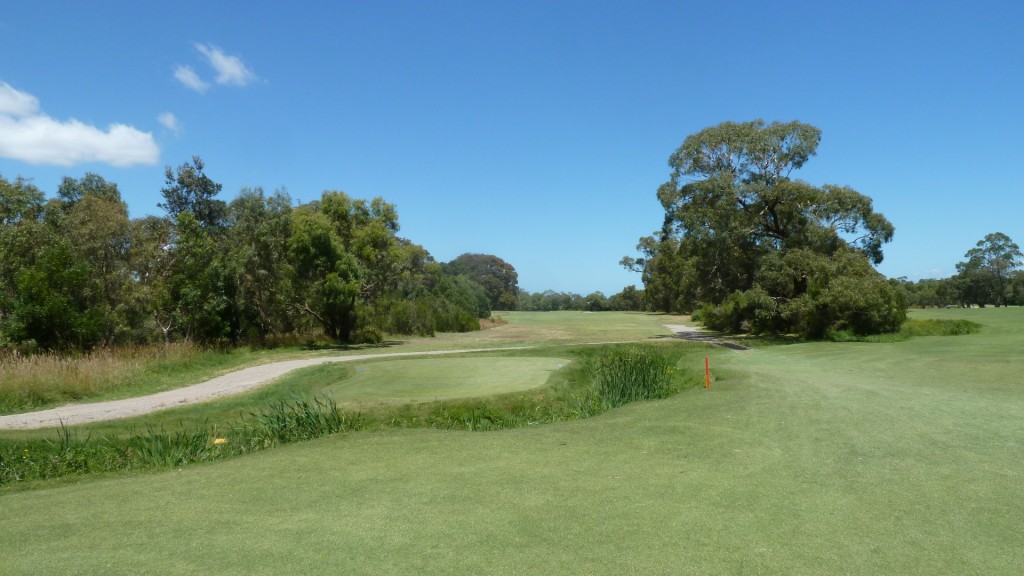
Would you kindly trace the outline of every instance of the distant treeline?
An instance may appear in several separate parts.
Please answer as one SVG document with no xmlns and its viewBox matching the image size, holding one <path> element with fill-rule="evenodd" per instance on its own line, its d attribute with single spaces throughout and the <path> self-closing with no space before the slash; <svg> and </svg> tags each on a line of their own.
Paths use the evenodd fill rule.
<svg viewBox="0 0 1024 576">
<path fill-rule="evenodd" d="M 643 311 L 648 308 L 644 301 L 643 291 L 629 285 L 620 293 L 607 297 L 601 292 L 595 292 L 584 296 L 573 293 L 549 291 L 534 293 L 523 291 L 519 294 L 518 309 L 524 311 L 556 311 L 565 310 L 588 311 Z"/>
<path fill-rule="evenodd" d="M 914 282 L 901 278 L 890 280 L 903 294 L 905 300 L 910 307 L 920 308 L 939 307 L 977 307 L 1011 305 L 1024 306 L 1024 271 L 1013 271 L 1007 277 L 1001 289 L 996 283 L 988 282 L 960 274 L 945 279 L 925 279 Z"/>
<path fill-rule="evenodd" d="M 911 307 L 980 306 L 1024 305 L 1024 270 L 1020 270 L 1024 260 L 1024 255 L 1017 244 L 1008 236 L 999 231 L 987 235 L 972 248 L 965 253 L 964 260 L 956 264 L 958 274 L 944 279 L 928 279 L 912 282 L 904 278 L 890 280 L 891 284 L 897 287 L 906 303 Z"/>
</svg>

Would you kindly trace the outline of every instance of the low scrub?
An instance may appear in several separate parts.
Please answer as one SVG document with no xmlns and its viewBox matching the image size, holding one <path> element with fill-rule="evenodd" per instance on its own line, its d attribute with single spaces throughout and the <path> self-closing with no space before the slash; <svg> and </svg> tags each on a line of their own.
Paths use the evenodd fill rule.
<svg viewBox="0 0 1024 576">
<path fill-rule="evenodd" d="M 867 336 L 858 336 L 848 331 L 838 331 L 831 334 L 831 340 L 838 342 L 870 342 L 879 343 L 904 341 L 917 336 L 954 336 L 967 335 L 976 333 L 981 329 L 981 325 L 967 320 L 957 319 L 908 319 L 903 324 L 898 332 L 894 332 Z"/>
<path fill-rule="evenodd" d="M 149 429 L 117 436 L 79 437 L 77 432 L 62 426 L 55 440 L 35 440 L 24 442 L 0 442 L 0 485 L 93 473 L 181 466 L 193 462 L 210 461 L 328 435 L 367 429 L 406 428 L 430 428 L 479 431 L 505 429 L 588 417 L 631 402 L 666 397 L 699 383 L 699 373 L 680 367 L 682 361 L 693 348 L 686 346 L 589 347 L 573 351 L 578 360 L 557 373 L 548 386 L 527 392 L 505 394 L 484 398 L 380 406 L 358 410 L 346 410 L 329 399 L 297 397 L 286 401 L 278 401 L 245 416 L 230 426 L 207 425 L 173 431 Z"/>
</svg>

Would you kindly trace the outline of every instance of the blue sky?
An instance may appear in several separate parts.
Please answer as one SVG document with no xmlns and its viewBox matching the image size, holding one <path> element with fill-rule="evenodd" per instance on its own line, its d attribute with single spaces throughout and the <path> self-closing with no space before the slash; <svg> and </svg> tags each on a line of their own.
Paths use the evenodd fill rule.
<svg viewBox="0 0 1024 576">
<path fill-rule="evenodd" d="M 0 174 L 9 179 L 23 175 L 52 196 L 61 177 L 96 172 L 118 184 L 133 216 L 158 214 L 165 169 L 200 155 L 228 201 L 243 187 L 285 188 L 297 202 L 308 202 L 330 188 L 361 198 L 382 197 L 398 207 L 402 235 L 423 246 L 442 262 L 467 252 L 496 254 L 516 267 L 523 289 L 614 293 L 640 280 L 616 263 L 663 219 L 654 191 L 670 175 L 666 160 L 687 135 L 725 120 L 801 120 L 824 131 L 818 155 L 794 175 L 814 184 L 846 184 L 869 196 L 897 229 L 879 269 L 888 276 L 945 277 L 983 235 L 999 230 L 1024 244 L 1024 195 L 1020 178 L 1024 128 L 1024 5 L 1018 2 L 605 2 L 601 1 L 235 2 L 58 2 L 14 0 L 0 12 Z"/>
</svg>

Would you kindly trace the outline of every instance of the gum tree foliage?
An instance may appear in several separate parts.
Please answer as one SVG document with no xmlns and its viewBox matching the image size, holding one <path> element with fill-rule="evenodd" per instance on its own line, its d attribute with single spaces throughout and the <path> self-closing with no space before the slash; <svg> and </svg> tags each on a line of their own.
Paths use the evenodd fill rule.
<svg viewBox="0 0 1024 576">
<path fill-rule="evenodd" d="M 642 272 L 648 304 L 658 310 L 678 312 L 703 311 L 706 324 L 722 329 L 801 333 L 809 337 L 822 337 L 830 330 L 849 329 L 861 334 L 896 329 L 906 315 L 897 294 L 871 265 L 883 261 L 882 245 L 892 239 L 894 228 L 883 216 L 873 210 L 871 199 L 849 187 L 829 184 L 817 186 L 792 178 L 792 173 L 802 167 L 815 153 L 822 133 L 817 128 L 800 122 L 772 123 L 757 120 L 743 123 L 727 122 L 690 135 L 670 157 L 671 177 L 656 193 L 665 213 L 659 233 L 640 240 L 637 247 L 643 257 L 622 259 L 623 266 Z M 851 298 L 854 293 L 877 295 L 869 299 Z"/>
<path fill-rule="evenodd" d="M 1007 304 L 1008 298 L 1014 298 L 1013 282 L 1015 270 L 1021 267 L 1024 256 L 1018 246 L 1006 235 L 1000 232 L 987 235 L 965 254 L 966 260 L 957 264 L 958 273 L 957 278 L 965 303 L 982 306 L 992 304 L 998 307 Z"/>
<path fill-rule="evenodd" d="M 270 334 L 289 332 L 295 328 L 295 319 L 288 309 L 292 298 L 292 286 L 287 280 L 292 267 L 289 261 L 289 240 L 292 230 L 292 201 L 286 191 L 279 190 L 268 196 L 261 188 L 244 188 L 227 207 L 227 232 L 224 239 L 224 248 L 228 255 L 226 265 L 234 292 L 237 331 L 241 338 L 250 341 L 262 341 Z"/>
<path fill-rule="evenodd" d="M 361 339 L 380 340 L 380 329 L 372 323 L 372 311 L 390 291 L 396 287 L 401 273 L 402 248 L 395 234 L 399 228 L 396 208 L 379 197 L 369 201 L 351 198 L 341 191 L 325 191 L 319 200 L 295 211 L 289 244 L 293 267 L 293 309 L 316 320 L 331 339 L 349 342 L 357 328 L 361 329 Z"/>
<path fill-rule="evenodd" d="M 608 303 L 609 309 L 620 311 L 641 311 L 645 310 L 644 294 L 642 290 L 638 290 L 635 286 L 630 285 L 623 288 L 622 291 L 608 298 Z"/>
<path fill-rule="evenodd" d="M 0 180 L 0 349 L 12 346 L 72 351 L 111 345 L 189 340 L 206 344 L 265 343 L 272 337 L 287 335 L 316 338 L 319 331 L 334 341 L 381 341 L 385 334 L 422 334 L 480 329 L 478 318 L 490 316 L 490 299 L 483 285 L 436 262 L 424 248 L 398 235 L 398 215 L 394 206 L 380 198 L 362 200 L 329 190 L 317 200 L 297 207 L 284 190 L 267 195 L 262 189 L 244 189 L 229 205 L 216 198 L 222 186 L 209 177 L 199 156 L 173 170 L 167 167 L 162 204 L 167 215 L 130 219 L 117 185 L 96 174 L 64 178 L 50 200 L 27 179 Z"/>
<path fill-rule="evenodd" d="M 335 224 L 326 214 L 308 206 L 295 210 L 292 222 L 292 232 L 289 241 L 289 258 L 292 264 L 292 283 L 294 287 L 292 306 L 299 313 L 314 318 L 328 337 L 336 341 L 348 341 L 355 328 L 360 300 L 360 283 L 358 265 L 354 257 L 346 251 Z"/>
<path fill-rule="evenodd" d="M 518 303 L 518 275 L 514 267 L 497 256 L 485 254 L 464 253 L 447 264 L 450 272 L 457 275 L 465 275 L 483 287 L 490 301 L 490 308 L 494 310 L 516 310 Z"/>
<path fill-rule="evenodd" d="M 379 197 L 369 201 L 354 199 L 340 191 L 327 191 L 318 201 L 294 210 L 289 245 L 289 260 L 291 268 L 291 307 L 298 314 L 314 319 L 329 337 L 338 341 L 380 341 L 384 332 L 430 335 L 437 331 L 463 331 L 479 329 L 477 317 L 489 315 L 488 301 L 483 295 L 486 289 L 470 278 L 463 278 L 440 267 L 423 248 L 397 236 L 399 226 L 396 208 Z"/>
<path fill-rule="evenodd" d="M 98 312 L 102 319 L 101 344 L 114 342 L 138 327 L 141 319 L 136 310 L 127 306 L 132 286 L 129 263 L 130 233 L 130 222 L 127 205 L 122 201 L 117 185 L 94 173 L 88 173 L 80 179 L 64 177 L 58 189 L 58 199 L 53 204 L 57 218 L 63 220 L 56 227 L 63 231 L 73 250 L 76 261 L 89 264 L 89 271 L 85 299 L 87 307 Z"/>
<path fill-rule="evenodd" d="M 215 198 L 220 192 L 222 185 L 212 180 L 204 171 L 205 165 L 200 156 L 194 156 L 191 164 L 185 162 L 173 171 L 169 166 L 165 168 L 165 185 L 161 192 L 165 200 L 157 206 L 164 209 L 171 220 L 176 220 L 181 213 L 190 212 L 201 227 L 209 229 L 222 226 L 227 213 L 226 203 Z"/>
<path fill-rule="evenodd" d="M 226 224 L 227 204 L 215 197 L 223 187 L 205 174 L 205 164 L 199 156 L 194 156 L 191 164 L 186 163 L 173 170 L 168 166 L 165 171 L 166 183 L 161 192 L 165 201 L 157 205 L 166 211 L 171 227 L 167 244 L 158 248 L 166 253 L 161 257 L 169 268 L 153 303 L 160 307 L 151 311 L 166 335 L 172 330 L 182 338 L 206 343 L 235 338 L 238 330 L 233 279 L 227 270 L 227 258 L 223 246 L 223 230 Z"/>
<path fill-rule="evenodd" d="M 122 275 L 123 222 L 128 219 L 117 196 L 79 195 L 72 204 L 59 198 L 44 204 L 44 194 L 21 177 L 12 183 L 0 178 L 0 341 L 34 344 L 46 349 L 88 348 L 111 341 L 117 329 L 117 317 L 109 297 L 118 289 L 117 281 Z"/>
<path fill-rule="evenodd" d="M 45 195 L 28 180 L 21 178 L 9 181 L 0 174 L 0 345 L 4 339 L 3 325 L 10 322 L 12 311 L 17 295 L 14 276 L 24 267 L 32 264 L 39 239 Z"/>
<path fill-rule="evenodd" d="M 131 245 L 129 251 L 129 264 L 133 280 L 133 297 L 128 303 L 149 320 L 148 324 L 157 330 L 163 343 L 170 343 L 176 332 L 177 325 L 175 312 L 176 304 L 171 295 L 171 285 L 177 254 L 172 249 L 172 241 L 174 234 L 174 225 L 170 220 L 152 215 L 131 221 Z M 143 333 L 135 337 L 134 341 L 145 340 L 145 331 L 139 331 Z"/>
</svg>

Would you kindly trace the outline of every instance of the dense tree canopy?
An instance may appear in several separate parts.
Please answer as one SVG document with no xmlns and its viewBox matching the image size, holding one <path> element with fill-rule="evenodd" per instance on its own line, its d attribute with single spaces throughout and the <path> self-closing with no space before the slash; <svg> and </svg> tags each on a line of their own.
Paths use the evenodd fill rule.
<svg viewBox="0 0 1024 576">
<path fill-rule="evenodd" d="M 379 341 L 387 334 L 418 334 L 479 329 L 479 318 L 490 315 L 492 279 L 515 283 L 515 269 L 497 257 L 487 257 L 494 266 L 489 276 L 474 279 L 474 268 L 449 267 L 436 262 L 424 248 L 398 236 L 398 210 L 382 199 L 356 200 L 339 191 L 325 191 L 317 201 L 296 206 L 283 190 L 268 195 L 260 188 L 242 190 L 230 204 L 217 198 L 222 186 L 209 176 L 199 156 L 175 170 L 167 167 L 162 207 L 166 215 L 131 219 L 116 184 L 90 172 L 78 179 L 65 177 L 52 200 L 25 179 L 9 181 L 0 176 L 0 347 L 78 350 L 108 345 L 186 340 L 208 343 L 239 342 L 263 343 L 279 336 L 314 338 L 318 332 L 335 341 Z M 509 300 L 498 292 L 499 304 Z"/>
<path fill-rule="evenodd" d="M 670 157 L 671 177 L 656 193 L 666 215 L 659 233 L 640 240 L 641 258 L 624 257 L 623 265 L 642 272 L 648 304 L 657 309 L 676 312 L 704 310 L 706 322 L 722 329 L 797 332 L 816 338 L 838 328 L 864 333 L 895 329 L 904 319 L 903 304 L 884 278 L 870 266 L 882 262 L 882 246 L 892 238 L 894 227 L 873 209 L 871 199 L 848 187 L 828 184 L 819 187 L 790 177 L 815 154 L 821 135 L 817 128 L 798 122 L 768 124 L 760 120 L 743 123 L 727 122 L 690 135 Z M 874 295 L 868 299 L 852 298 L 855 294 Z"/>
<path fill-rule="evenodd" d="M 518 298 L 518 275 L 514 267 L 498 257 L 492 255 L 467 253 L 459 256 L 448 264 L 449 269 L 456 275 L 465 275 L 483 286 L 489 299 L 491 308 L 495 310 L 516 310 Z"/>
</svg>

